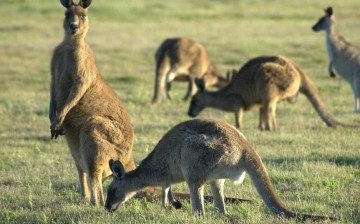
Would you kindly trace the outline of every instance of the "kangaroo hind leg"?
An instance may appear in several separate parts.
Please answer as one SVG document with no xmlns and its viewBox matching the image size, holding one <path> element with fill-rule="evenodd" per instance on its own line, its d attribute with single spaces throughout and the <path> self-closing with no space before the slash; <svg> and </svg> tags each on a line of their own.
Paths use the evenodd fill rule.
<svg viewBox="0 0 360 224">
<path fill-rule="evenodd" d="M 103 160 L 105 156 L 104 153 L 105 149 L 101 147 L 99 143 L 101 140 L 97 138 L 95 132 L 92 127 L 99 123 L 93 122 L 89 122 L 88 127 L 83 127 L 80 131 L 80 151 L 82 160 L 82 164 L 85 168 L 87 173 L 87 180 L 90 192 L 90 204 L 97 206 L 102 206 L 105 204 L 104 200 L 103 189 L 102 185 L 104 172 L 108 167 L 108 159 Z"/>
<path fill-rule="evenodd" d="M 86 202 L 90 202 L 90 192 L 88 184 L 88 176 L 86 172 L 82 170 L 80 166 L 76 160 L 76 165 L 78 172 L 80 183 L 80 192 L 81 196 Z"/>
<path fill-rule="evenodd" d="M 276 109 L 276 101 L 272 101 L 267 103 L 266 103 L 264 108 L 265 120 L 265 130 L 272 131 L 276 129 Z"/>
<path fill-rule="evenodd" d="M 183 101 L 185 101 L 189 99 L 193 94 L 194 96 L 197 90 L 197 88 L 195 82 L 195 78 L 190 75 L 188 79 L 188 86 L 187 91 L 184 97 L 183 96 Z"/>
<path fill-rule="evenodd" d="M 226 214 L 226 212 L 224 200 L 224 184 L 225 180 L 224 179 L 221 179 L 217 180 L 210 182 L 211 191 L 213 196 L 215 208 L 220 212 L 224 214 Z"/>
<path fill-rule="evenodd" d="M 91 204 L 93 205 L 100 206 L 104 206 L 105 204 L 103 192 L 102 181 L 102 171 L 100 172 L 95 172 L 89 176 L 91 176 L 90 180 L 91 192 Z"/>
<path fill-rule="evenodd" d="M 203 195 L 204 188 L 203 184 L 193 183 L 188 183 L 188 186 L 190 190 L 190 194 L 192 210 L 194 214 L 202 215 L 203 216 L 205 215 L 204 204 L 204 193 Z"/>
<path fill-rule="evenodd" d="M 356 113 L 360 113 L 360 77 L 358 77 L 354 76 L 353 81 L 351 86 L 353 91 L 354 97 L 354 112 Z"/>
<path fill-rule="evenodd" d="M 264 107 L 261 107 L 259 110 L 259 129 L 261 130 L 265 130 L 265 111 Z"/>
</svg>

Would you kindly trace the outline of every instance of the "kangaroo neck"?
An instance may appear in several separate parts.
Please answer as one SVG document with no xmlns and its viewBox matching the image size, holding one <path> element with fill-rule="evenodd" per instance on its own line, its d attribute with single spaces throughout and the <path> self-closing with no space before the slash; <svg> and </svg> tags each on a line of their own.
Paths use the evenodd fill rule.
<svg viewBox="0 0 360 224">
<path fill-rule="evenodd" d="M 138 168 L 125 174 L 124 179 L 125 182 L 126 180 L 126 185 L 129 191 L 136 192 L 137 192 L 150 185 L 147 184 L 149 183 L 146 183 L 144 176 L 139 170 Z"/>
<path fill-rule="evenodd" d="M 334 60 L 335 52 L 341 48 L 341 39 L 337 25 L 335 20 L 333 18 L 330 25 L 326 31 L 326 44 L 328 56 L 330 61 Z"/>
<path fill-rule="evenodd" d="M 211 107 L 224 110 L 227 111 L 232 110 L 232 109 L 234 105 L 233 100 L 229 99 L 232 96 L 228 94 L 225 88 L 218 91 L 214 92 L 208 92 L 208 99 L 209 107 Z"/>
<path fill-rule="evenodd" d="M 82 71 L 86 71 L 90 74 L 96 74 L 98 73 L 93 52 L 92 51 L 85 40 L 85 36 L 80 34 L 79 35 L 73 36 L 66 36 L 65 41 L 64 41 L 67 46 L 69 56 L 70 56 L 71 60 L 73 60 L 75 67 L 75 68 L 80 75 L 82 73 Z"/>
<path fill-rule="evenodd" d="M 86 34 L 71 35 L 67 34 L 65 36 L 65 41 L 72 49 L 76 51 L 77 50 L 81 49 L 85 46 L 87 45 L 85 38 Z"/>
<path fill-rule="evenodd" d="M 156 171 L 147 169 L 143 169 L 144 168 L 140 166 L 136 168 L 136 169 L 125 174 L 125 179 L 129 184 L 131 186 L 131 190 L 134 191 L 139 191 L 147 187 L 152 187 L 161 186 L 161 182 L 160 185 L 158 179 L 156 176 Z"/>
</svg>

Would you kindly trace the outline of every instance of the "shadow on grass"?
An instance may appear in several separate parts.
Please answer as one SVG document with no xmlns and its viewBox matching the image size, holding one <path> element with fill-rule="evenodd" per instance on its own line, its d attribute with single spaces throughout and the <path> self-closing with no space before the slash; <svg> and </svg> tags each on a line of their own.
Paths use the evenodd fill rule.
<svg viewBox="0 0 360 224">
<path fill-rule="evenodd" d="M 303 161 L 312 162 L 324 162 L 333 163 L 340 166 L 352 166 L 359 167 L 360 165 L 360 157 L 356 157 L 342 156 L 335 157 L 316 155 L 317 156 L 311 155 L 309 155 L 309 156 L 301 158 L 294 158 L 282 157 L 274 159 L 263 159 L 264 163 L 282 164 L 283 163 L 298 163 Z"/>
</svg>

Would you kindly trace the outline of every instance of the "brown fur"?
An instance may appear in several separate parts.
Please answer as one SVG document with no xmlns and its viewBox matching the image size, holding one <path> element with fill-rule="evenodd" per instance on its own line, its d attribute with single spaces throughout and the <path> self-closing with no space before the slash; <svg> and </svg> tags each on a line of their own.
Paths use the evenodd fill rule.
<svg viewBox="0 0 360 224">
<path fill-rule="evenodd" d="M 111 170 L 116 177 L 109 187 L 105 208 L 110 211 L 114 211 L 121 204 L 128 200 L 138 191 L 148 186 L 161 186 L 163 190 L 163 205 L 166 206 L 167 202 L 166 197 L 171 185 L 180 182 L 186 181 L 190 190 L 191 202 L 193 213 L 205 214 L 203 195 L 204 184 L 208 182 L 212 192 L 216 209 L 222 213 L 226 213 L 223 188 L 225 179 L 230 179 L 242 182 L 246 173 L 248 173 L 259 194 L 269 209 L 276 215 L 303 220 L 311 220 L 316 221 L 329 219 L 333 221 L 337 219 L 322 216 L 306 215 L 293 212 L 285 207 L 276 195 L 265 167 L 260 157 L 243 135 L 233 127 L 225 123 L 207 119 L 196 119 L 180 123 L 170 130 L 158 143 L 153 150 L 134 171 L 126 172 L 119 161 L 110 161 Z"/>
<path fill-rule="evenodd" d="M 325 15 L 321 17 L 317 23 L 313 25 L 312 29 L 316 32 L 321 31 L 326 31 L 326 43 L 329 60 L 328 71 L 331 77 L 335 77 L 334 69 L 346 82 L 350 83 L 354 96 L 354 110 L 356 113 L 360 113 L 360 49 L 345 39 L 339 32 L 335 16 L 331 7 L 330 7 L 325 10 Z"/>
<path fill-rule="evenodd" d="M 62 0 L 62 4 L 67 8 L 64 21 L 65 37 L 63 41 L 54 51 L 51 63 L 51 70 L 50 107 L 49 116 L 51 124 L 51 130 L 52 138 L 64 133 L 71 153 L 75 161 L 79 176 L 81 188 L 81 196 L 95 205 L 104 205 L 102 181 L 111 174 L 108 164 L 109 159 L 118 159 L 123 162 L 126 170 L 130 171 L 136 167 L 133 158 L 132 150 L 134 134 L 129 115 L 118 96 L 103 79 L 98 70 L 95 63 L 95 58 L 90 46 L 86 43 L 85 38 L 88 29 L 87 8 L 90 1 L 80 1 L 79 5 L 73 4 L 72 1 Z M 84 9 L 81 5 L 87 5 Z"/>
<path fill-rule="evenodd" d="M 183 37 L 179 38 L 170 38 L 163 41 L 156 52 L 155 56 L 156 66 L 156 70 L 154 94 L 152 101 L 153 104 L 160 104 L 162 91 L 166 84 L 166 92 L 167 98 L 171 99 L 170 93 L 171 81 L 185 81 L 189 83 L 188 90 L 184 100 L 188 99 L 192 95 L 196 92 L 195 78 L 203 78 L 205 82 L 206 86 L 215 86 L 219 88 L 225 86 L 228 82 L 227 78 L 222 77 L 210 60 L 204 47 L 200 44 L 188 38 Z"/>
<path fill-rule="evenodd" d="M 188 114 L 193 117 L 198 115 L 204 108 L 211 107 L 227 111 L 235 112 L 236 122 L 236 127 L 240 128 L 243 114 L 244 111 L 259 108 L 260 112 L 260 118 L 259 129 L 272 130 L 276 129 L 275 113 L 277 102 L 286 99 L 291 102 L 295 101 L 298 92 L 303 93 L 309 100 L 324 122 L 330 127 L 334 127 L 339 124 L 327 108 L 320 96 L 318 89 L 301 68 L 287 58 L 280 56 L 261 56 L 250 60 L 243 66 L 229 84 L 223 88 L 215 92 L 207 92 L 201 81 L 197 81 L 199 90 L 192 98 Z"/>
</svg>

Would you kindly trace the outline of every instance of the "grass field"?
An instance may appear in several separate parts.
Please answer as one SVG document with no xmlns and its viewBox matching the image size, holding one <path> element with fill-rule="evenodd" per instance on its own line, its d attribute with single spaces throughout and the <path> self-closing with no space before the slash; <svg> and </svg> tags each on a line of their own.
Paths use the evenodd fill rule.
<svg viewBox="0 0 360 224">
<path fill-rule="evenodd" d="M 154 67 L 153 54 L 164 38 L 178 36 L 186 36 L 198 41 L 205 46 L 212 60 L 221 72 L 238 67 L 252 57 L 264 54 L 279 54 L 287 56 L 301 66 L 318 86 L 324 99 L 335 116 L 342 122 L 360 125 L 360 114 L 353 114 L 353 96 L 349 85 L 340 79 L 330 79 L 327 73 L 327 60 L 324 33 L 313 33 L 310 28 L 323 13 L 322 9 L 332 4 L 342 33 L 350 40 L 360 46 L 360 26 L 359 0 L 331 1 L 314 1 L 310 0 L 296 1 L 234 0 L 164 1 L 156 0 L 116 1 L 94 0 L 89 10 L 90 28 L 87 39 L 97 57 L 97 65 L 102 74 L 123 100 L 131 116 L 136 135 L 134 149 L 135 160 L 139 162 L 150 152 L 160 138 L 174 125 L 189 118 L 186 114 L 189 104 L 180 100 L 185 93 L 186 84 L 174 82 L 172 90 L 174 101 L 165 100 L 157 107 L 149 105 L 153 93 Z M 240 187 L 227 181 L 225 195 L 255 200 L 253 204 L 227 204 L 228 214 L 223 216 L 212 212 L 212 204 L 206 204 L 206 218 L 192 217 L 190 204 L 185 202 L 182 210 L 163 210 L 160 203 L 152 203 L 142 199 L 131 200 L 111 214 L 82 202 L 79 195 L 79 185 L 75 165 L 63 137 L 50 141 L 48 110 L 50 73 L 49 66 L 52 50 L 63 38 L 62 21 L 65 10 L 58 1 L 22 0 L 1 0 L 0 8 L 0 223 L 234 223 L 294 223 L 294 220 L 285 220 L 274 217 L 259 197 L 249 178 Z M 278 130 L 274 132 L 262 132 L 257 129 L 258 111 L 245 112 L 242 131 L 261 156 L 268 170 L 277 193 L 287 207 L 297 212 L 340 217 L 339 223 L 360 223 L 360 146 L 358 129 L 335 129 L 327 128 L 305 97 L 301 95 L 295 104 L 279 103 L 277 113 Z M 234 114 L 208 109 L 201 113 L 200 117 L 211 117 L 234 124 Z M 185 183 L 173 186 L 176 191 L 187 191 Z M 107 180 L 104 184 L 105 192 L 109 182 Z"/>
</svg>

